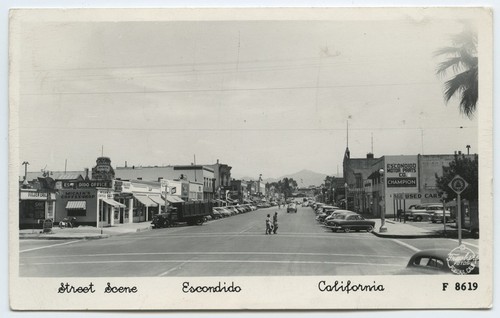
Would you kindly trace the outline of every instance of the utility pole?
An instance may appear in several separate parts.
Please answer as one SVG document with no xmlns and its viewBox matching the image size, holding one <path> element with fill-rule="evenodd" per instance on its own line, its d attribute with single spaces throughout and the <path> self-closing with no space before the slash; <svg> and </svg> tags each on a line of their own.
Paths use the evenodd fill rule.
<svg viewBox="0 0 500 318">
<path fill-rule="evenodd" d="M 470 150 L 471 146 L 470 145 L 466 145 L 467 151 L 467 155 L 469 155 Z"/>
</svg>

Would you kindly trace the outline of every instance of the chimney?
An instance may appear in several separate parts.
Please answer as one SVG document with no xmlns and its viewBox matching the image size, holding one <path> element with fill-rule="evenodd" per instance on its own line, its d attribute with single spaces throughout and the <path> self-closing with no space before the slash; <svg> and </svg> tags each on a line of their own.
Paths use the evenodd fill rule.
<svg viewBox="0 0 500 318">
<path fill-rule="evenodd" d="M 219 164 L 219 159 L 217 159 L 217 164 Z"/>
<path fill-rule="evenodd" d="M 369 159 L 373 159 L 374 157 L 373 153 L 367 153 L 366 158 Z"/>
<path fill-rule="evenodd" d="M 125 161 L 125 168 L 127 168 L 127 161 Z"/>
<path fill-rule="evenodd" d="M 89 168 L 85 168 L 85 179 L 88 180 L 89 178 Z"/>
<path fill-rule="evenodd" d="M 162 182 L 160 181 L 164 178 L 162 177 L 158 177 L 158 182 Z"/>
</svg>

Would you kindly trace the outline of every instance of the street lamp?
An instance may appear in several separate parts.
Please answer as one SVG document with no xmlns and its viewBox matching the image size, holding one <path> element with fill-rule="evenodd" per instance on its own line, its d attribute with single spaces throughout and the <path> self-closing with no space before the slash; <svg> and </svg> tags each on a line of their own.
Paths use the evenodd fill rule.
<svg viewBox="0 0 500 318">
<path fill-rule="evenodd" d="M 383 196 L 382 195 L 382 199 L 379 203 L 381 207 L 381 225 L 379 229 L 379 232 L 386 232 L 387 230 L 387 228 L 385 226 L 385 200 L 384 202 L 385 192 Z M 383 190 L 384 188 L 384 174 L 385 172 L 383 168 L 379 169 L 380 181 L 381 181 L 380 184 L 382 185 L 381 189 Z M 380 191 L 381 194 L 383 191 Z"/>
</svg>

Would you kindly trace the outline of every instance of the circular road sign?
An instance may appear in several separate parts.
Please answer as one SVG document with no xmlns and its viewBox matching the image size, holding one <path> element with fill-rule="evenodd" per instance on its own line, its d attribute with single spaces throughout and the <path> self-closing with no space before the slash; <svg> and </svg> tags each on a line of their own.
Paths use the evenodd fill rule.
<svg viewBox="0 0 500 318">
<path fill-rule="evenodd" d="M 458 175 L 456 175 L 450 182 L 448 185 L 455 193 L 459 194 L 461 193 L 467 188 L 468 184 L 463 178 Z"/>
</svg>

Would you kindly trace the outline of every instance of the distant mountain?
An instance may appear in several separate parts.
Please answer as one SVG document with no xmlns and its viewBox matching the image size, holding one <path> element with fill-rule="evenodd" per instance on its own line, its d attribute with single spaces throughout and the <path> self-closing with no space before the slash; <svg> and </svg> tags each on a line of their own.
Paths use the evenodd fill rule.
<svg viewBox="0 0 500 318">
<path fill-rule="evenodd" d="M 266 183 L 276 182 L 285 178 L 293 178 L 297 183 L 299 187 L 318 186 L 324 183 L 324 181 L 327 175 L 325 174 L 319 173 L 305 169 L 295 173 L 282 176 L 278 178 L 267 178 L 263 179 L 263 182 Z M 250 181 L 253 180 L 257 180 L 257 178 L 247 177 L 242 177 L 238 179 Z"/>
<path fill-rule="evenodd" d="M 278 180 L 282 180 L 284 178 L 293 178 L 297 183 L 299 187 L 316 186 L 318 186 L 325 182 L 324 181 L 327 175 L 325 174 L 319 173 L 305 169 L 298 172 L 280 177 Z"/>
</svg>

